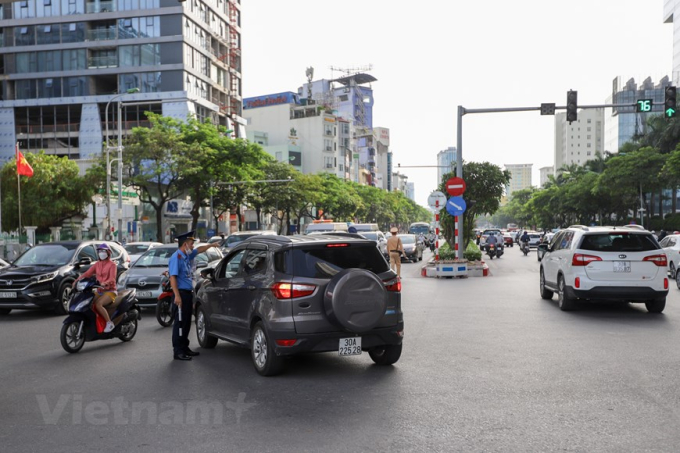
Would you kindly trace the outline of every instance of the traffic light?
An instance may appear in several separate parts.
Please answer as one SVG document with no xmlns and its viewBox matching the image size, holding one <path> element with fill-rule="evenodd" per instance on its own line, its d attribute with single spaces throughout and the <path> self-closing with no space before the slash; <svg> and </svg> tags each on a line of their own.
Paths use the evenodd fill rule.
<svg viewBox="0 0 680 453">
<path fill-rule="evenodd" d="M 676 116 L 676 86 L 667 86 L 665 89 L 664 115 L 667 118 L 672 118 Z"/>
<path fill-rule="evenodd" d="M 578 107 L 577 100 L 577 91 L 569 90 L 567 94 L 567 121 L 570 123 L 577 120 L 577 111 Z"/>
</svg>

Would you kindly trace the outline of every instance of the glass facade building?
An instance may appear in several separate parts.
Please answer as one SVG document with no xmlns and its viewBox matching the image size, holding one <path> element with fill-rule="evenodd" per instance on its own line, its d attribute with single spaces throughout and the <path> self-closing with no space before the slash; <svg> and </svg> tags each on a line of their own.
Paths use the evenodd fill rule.
<svg viewBox="0 0 680 453">
<path fill-rule="evenodd" d="M 108 128 L 110 143 L 115 142 L 118 128 L 117 101 L 122 103 L 121 127 L 125 133 L 134 127 L 147 124 L 145 112 L 150 111 L 183 120 L 190 115 L 232 128 L 236 137 L 245 137 L 241 92 L 241 0 L 93 0 L 25 0 L 0 5 L 0 157 L 0 162 L 13 158 L 15 143 L 28 153 L 43 150 L 47 153 L 66 156 L 73 159 L 90 159 L 101 154 L 106 140 L 104 136 Z"/>
</svg>

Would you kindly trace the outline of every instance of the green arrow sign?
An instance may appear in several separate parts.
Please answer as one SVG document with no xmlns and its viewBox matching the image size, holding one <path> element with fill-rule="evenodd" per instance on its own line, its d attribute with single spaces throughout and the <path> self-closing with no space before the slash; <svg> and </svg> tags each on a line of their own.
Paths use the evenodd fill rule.
<svg viewBox="0 0 680 453">
<path fill-rule="evenodd" d="M 669 108 L 665 111 L 667 119 L 668 118 L 671 118 L 675 116 L 676 112 L 676 110 L 671 108 Z"/>
</svg>

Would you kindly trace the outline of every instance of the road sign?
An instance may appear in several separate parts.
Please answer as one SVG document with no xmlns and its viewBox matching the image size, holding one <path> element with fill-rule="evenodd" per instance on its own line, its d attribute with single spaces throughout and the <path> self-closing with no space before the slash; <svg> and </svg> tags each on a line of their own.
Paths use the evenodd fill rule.
<svg viewBox="0 0 680 453">
<path fill-rule="evenodd" d="M 453 216 L 460 216 L 465 212 L 466 208 L 466 204 L 465 200 L 461 197 L 450 197 L 446 204 L 446 209 L 449 214 Z"/>
<path fill-rule="evenodd" d="M 466 186 L 465 182 L 462 178 L 458 177 L 454 177 L 449 179 L 446 183 L 446 190 L 449 195 L 454 196 L 459 196 L 463 194 L 466 190 Z"/>
<path fill-rule="evenodd" d="M 428 200 L 428 205 L 434 210 L 439 211 L 445 207 L 447 199 L 445 195 L 440 191 L 434 191 L 429 195 Z"/>
</svg>

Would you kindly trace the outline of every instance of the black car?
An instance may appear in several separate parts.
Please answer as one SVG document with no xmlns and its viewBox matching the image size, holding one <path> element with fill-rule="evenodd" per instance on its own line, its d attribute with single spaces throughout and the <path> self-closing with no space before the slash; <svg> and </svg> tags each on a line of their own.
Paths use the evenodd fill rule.
<svg viewBox="0 0 680 453">
<path fill-rule="evenodd" d="M 381 365 L 395 364 L 401 354 L 404 325 L 401 307 L 401 282 L 390 268 L 373 241 L 359 238 L 329 235 L 285 236 L 266 236 L 262 235 L 240 242 L 215 268 L 201 271 L 205 278 L 196 296 L 196 328 L 199 344 L 204 348 L 214 348 L 219 338 L 251 349 L 251 356 L 257 372 L 266 376 L 282 372 L 284 357 L 299 353 L 336 351 L 340 356 L 359 355 L 366 350 L 374 362 Z"/>
<path fill-rule="evenodd" d="M 53 309 L 59 314 L 67 314 L 72 282 L 98 260 L 95 247 L 103 241 L 63 241 L 40 244 L 30 248 L 21 255 L 8 267 L 0 269 L 0 315 L 9 314 L 12 309 Z M 128 256 L 123 247 L 115 242 L 105 242 L 112 249 L 112 259 L 117 265 L 119 275 L 128 268 Z"/>
</svg>

